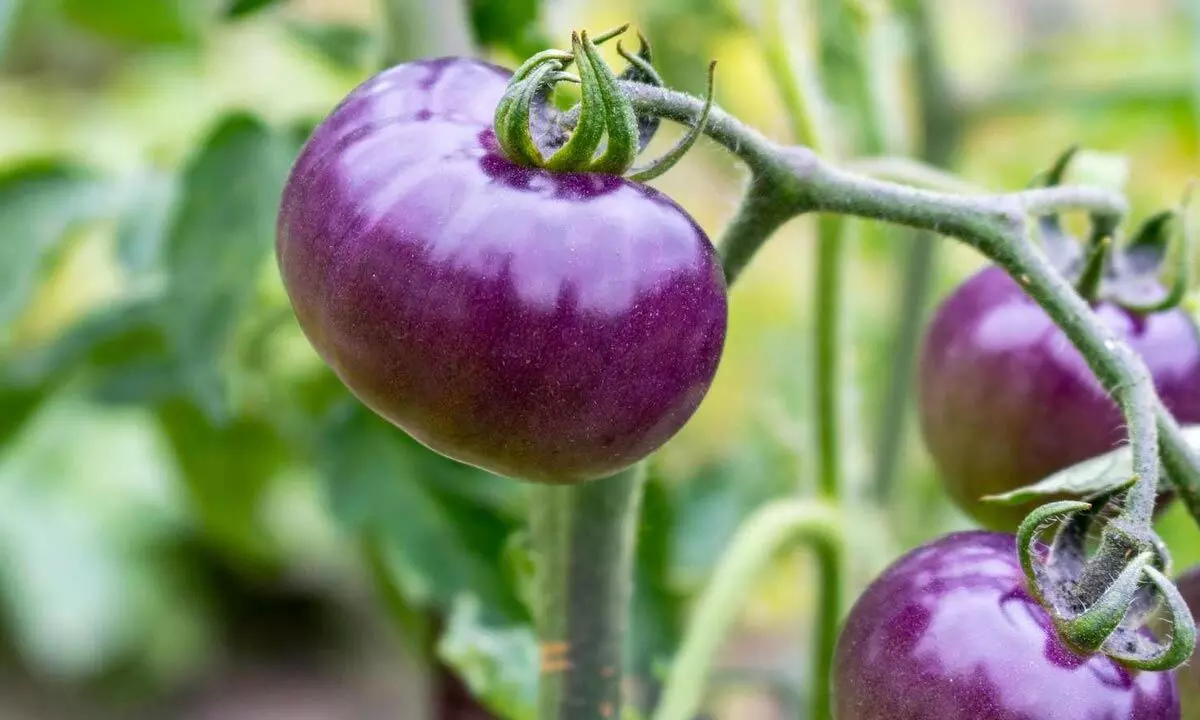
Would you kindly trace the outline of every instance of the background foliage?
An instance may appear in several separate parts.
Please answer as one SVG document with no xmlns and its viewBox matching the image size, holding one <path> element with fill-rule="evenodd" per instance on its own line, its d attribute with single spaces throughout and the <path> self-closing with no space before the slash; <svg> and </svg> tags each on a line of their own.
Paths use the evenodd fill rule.
<svg viewBox="0 0 1200 720">
<path fill-rule="evenodd" d="M 398 706 L 420 719 L 447 682 L 438 665 L 449 665 L 504 717 L 527 718 L 536 651 L 528 627 L 529 557 L 522 528 L 523 488 L 431 454 L 357 405 L 316 358 L 294 323 L 271 258 L 277 196 L 292 159 L 312 126 L 379 63 L 380 11 L 365 0 L 0 0 L 0 716 L 11 718 L 394 718 Z M 1167 0 L 939 0 L 934 15 L 967 128 L 954 166 L 983 187 L 1018 188 L 1062 148 L 1077 141 L 1094 150 L 1080 170 L 1124 183 L 1139 216 L 1173 202 L 1200 155 L 1200 15 Z M 734 297 L 729 345 L 716 385 L 693 423 L 655 459 L 640 534 L 631 662 L 646 694 L 676 645 L 685 610 L 742 516 L 766 500 L 809 480 L 811 223 L 792 223 L 752 267 Z M 709 57 L 720 58 L 718 101 L 774 138 L 787 138 L 786 122 L 747 21 L 756 3 L 731 0 L 469 0 L 459 13 L 431 0 L 391 0 L 418 55 L 472 50 L 507 63 L 564 38 L 572 27 L 604 28 L 632 18 L 651 38 L 667 84 L 698 91 Z M 787 671 L 801 666 L 812 599 L 806 560 L 784 561 L 754 595 L 714 693 L 714 710 L 728 717 L 772 717 L 805 687 Z M 856 251 L 850 281 L 853 394 L 850 475 L 865 489 L 893 352 L 895 295 L 910 244 L 902 232 L 871 232 Z M 909 432 L 886 517 L 863 517 L 856 580 L 860 587 L 886 560 L 919 541 L 966 524 L 943 498 L 915 432 Z M 703 146 L 659 182 L 715 237 L 733 210 L 740 178 L 731 160 Z M 1183 512 L 1162 523 L 1181 566 L 1200 559 L 1200 541 Z M 978 264 L 978 257 L 946 243 L 935 282 L 939 296 Z M 897 67 L 899 107 L 915 141 L 920 128 L 903 65 Z M 800 44 L 817 26 L 811 6 L 795 31 Z M 895 25 L 898 57 L 905 58 L 905 28 Z M 824 50 L 836 70 L 837 44 Z"/>
</svg>

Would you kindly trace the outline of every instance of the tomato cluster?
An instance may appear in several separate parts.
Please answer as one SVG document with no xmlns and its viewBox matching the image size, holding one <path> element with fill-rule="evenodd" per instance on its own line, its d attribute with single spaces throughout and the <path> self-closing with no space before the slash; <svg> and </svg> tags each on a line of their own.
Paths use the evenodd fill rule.
<svg viewBox="0 0 1200 720">
<path fill-rule="evenodd" d="M 404 64 L 376 76 L 352 92 L 310 138 L 288 178 L 278 222 L 277 251 L 281 273 L 301 326 L 318 353 L 363 403 L 434 450 L 495 473 L 541 483 L 578 483 L 611 475 L 643 459 L 674 435 L 696 410 L 712 382 L 723 349 L 727 318 L 726 282 L 713 245 L 689 215 L 664 194 L 620 176 L 594 172 L 555 172 L 512 162 L 499 147 L 492 122 L 511 73 L 480 61 L 450 58 Z M 925 437 L 951 498 L 980 523 L 1001 532 L 969 532 L 949 536 L 909 553 L 875 581 L 851 610 L 837 650 L 835 682 L 837 720 L 1178 719 L 1180 707 L 1173 673 L 1135 672 L 1102 655 L 1080 655 L 1061 643 L 1049 614 L 1029 593 L 1011 533 L 1030 508 L 983 504 L 981 496 L 1013 490 L 1117 445 L 1124 439 L 1123 417 L 1065 335 L 1006 273 L 990 267 L 964 283 L 938 310 L 926 339 L 920 377 L 920 414 Z M 1142 355 L 1167 406 L 1181 421 L 1200 422 L 1200 339 L 1180 310 L 1143 314 L 1101 300 L 1094 308 L 1111 333 Z"/>
</svg>

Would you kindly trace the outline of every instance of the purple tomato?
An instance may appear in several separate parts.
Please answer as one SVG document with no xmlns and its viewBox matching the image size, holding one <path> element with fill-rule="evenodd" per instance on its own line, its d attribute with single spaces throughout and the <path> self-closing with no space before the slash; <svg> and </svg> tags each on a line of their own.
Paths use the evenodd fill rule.
<svg viewBox="0 0 1200 720">
<path fill-rule="evenodd" d="M 949 535 L 908 553 L 877 578 L 855 604 L 844 625 L 835 655 L 835 720 L 1171 720 L 1181 717 L 1173 673 L 1135 672 L 1102 655 L 1079 656 L 1062 645 L 1049 614 L 1027 593 L 1025 578 L 1017 560 L 1015 536 L 975 530 Z"/>
<path fill-rule="evenodd" d="M 1182 710 L 1182 719 L 1187 720 L 1200 720 L 1200 662 L 1200 658 L 1194 654 L 1192 659 L 1186 664 L 1177 669 L 1177 673 Z M 1192 612 L 1194 620 L 1200 625 L 1200 566 L 1194 566 L 1180 576 L 1176 581 L 1177 586 Z"/>
<path fill-rule="evenodd" d="M 924 437 L 951 498 L 984 526 L 1013 532 L 1033 506 L 1004 506 L 980 502 L 981 496 L 1006 492 L 1038 481 L 1073 464 L 1117 448 L 1125 441 L 1124 418 L 1076 349 L 1039 306 L 1004 271 L 991 266 L 964 283 L 939 307 L 926 338 L 920 368 L 919 410 Z M 1200 344 L 1195 327 L 1180 309 L 1139 316 L 1112 303 L 1096 303 L 1095 311 L 1114 337 L 1125 341 L 1145 360 L 1166 406 L 1184 423 L 1200 422 Z"/>
<path fill-rule="evenodd" d="M 546 483 L 571 483 L 611 475 L 644 458 L 676 433 L 698 407 L 715 374 L 725 338 L 728 304 L 724 276 L 713 246 L 691 217 L 663 193 L 620 177 L 596 174 L 561 174 L 518 166 L 502 156 L 491 127 L 494 111 L 509 79 L 508 71 L 471 59 L 446 58 L 399 65 L 374 77 L 353 91 L 314 132 L 294 166 L 284 192 L 278 223 L 277 251 L 282 277 L 302 328 L 314 347 L 355 395 L 373 410 L 439 453 L 499 474 Z"/>
</svg>

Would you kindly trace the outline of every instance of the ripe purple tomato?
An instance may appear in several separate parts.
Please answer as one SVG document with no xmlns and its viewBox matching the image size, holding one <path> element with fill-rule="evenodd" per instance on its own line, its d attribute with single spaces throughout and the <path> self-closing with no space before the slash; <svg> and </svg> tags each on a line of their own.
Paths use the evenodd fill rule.
<svg viewBox="0 0 1200 720">
<path fill-rule="evenodd" d="M 595 174 L 560 174 L 517 166 L 501 155 L 490 125 L 510 73 L 483 62 L 458 57 L 408 63 L 383 72 L 354 90 L 316 130 L 296 162 L 284 192 L 278 223 L 277 252 L 281 274 L 303 331 L 323 358 L 363 403 L 437 452 L 498 474 L 547 483 L 571 483 L 611 475 L 644 458 L 676 433 L 695 411 L 715 375 L 726 334 L 727 300 L 724 276 L 712 244 L 688 214 L 660 192 L 620 177 Z"/>
<path fill-rule="evenodd" d="M 1080 354 L 1037 304 L 1002 269 L 986 268 L 958 288 L 939 308 L 926 338 L 920 369 L 920 415 L 924 437 L 950 495 L 962 509 L 988 528 L 1013 531 L 1033 506 L 1004 506 L 980 502 L 979 497 L 1008 491 L 1033 483 L 1071 465 L 1116 448 L 1125 441 L 1124 419 Z M 1147 363 L 1164 402 L 1182 423 L 1200 422 L 1200 345 L 1195 328 L 1181 310 L 1139 316 L 1115 305 L 1101 302 L 1094 308 L 1113 336 L 1126 341 Z"/>
<path fill-rule="evenodd" d="M 1187 664 L 1177 669 L 1177 673 L 1182 712 L 1182 719 L 1187 720 L 1200 720 L 1200 658 L 1199 650 Z M 1193 566 L 1176 580 L 1176 585 L 1191 609 L 1194 620 L 1200 624 L 1200 566 Z"/>
<path fill-rule="evenodd" d="M 1027 593 L 1013 535 L 982 531 L 951 534 L 908 553 L 877 578 L 855 604 L 846 621 L 837 647 L 834 672 L 835 720 L 1172 720 L 1181 717 L 1173 673 L 1133 672 L 1103 655 L 1082 657 L 1067 649 L 1059 640 L 1049 614 Z"/>
</svg>

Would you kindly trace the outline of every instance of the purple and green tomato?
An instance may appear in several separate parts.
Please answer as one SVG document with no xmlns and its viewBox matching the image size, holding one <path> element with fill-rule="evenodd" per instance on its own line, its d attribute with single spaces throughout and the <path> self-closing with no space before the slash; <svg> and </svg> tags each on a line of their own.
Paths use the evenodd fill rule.
<svg viewBox="0 0 1200 720">
<path fill-rule="evenodd" d="M 897 561 L 870 585 L 848 614 L 836 651 L 834 676 L 835 720 L 1175 720 L 1181 716 L 1173 672 L 1134 672 L 1103 655 L 1079 656 L 1060 641 L 1050 615 L 1028 594 L 1013 535 L 984 531 L 954 533 L 914 550 Z"/>
<path fill-rule="evenodd" d="M 1127 440 L 1124 417 L 1070 341 L 1020 285 L 999 268 L 989 267 L 963 283 L 938 309 L 925 340 L 919 378 L 919 411 L 924 438 L 950 496 L 961 508 L 986 527 L 1013 532 L 1035 504 L 1010 506 L 981 502 L 982 496 L 1007 492 L 1034 483 L 1076 463 L 1117 448 Z M 1165 405 L 1181 423 L 1200 423 L 1200 338 L 1192 321 L 1179 309 L 1142 316 L 1108 302 L 1098 302 L 1093 309 L 1114 338 L 1125 341 L 1146 362 Z"/>
<path fill-rule="evenodd" d="M 472 59 L 445 58 L 401 64 L 370 79 L 353 91 L 311 136 L 289 176 L 278 220 L 277 253 L 282 276 L 301 327 L 316 350 L 354 394 L 370 408 L 439 453 L 499 474 L 544 483 L 573 483 L 612 475 L 645 457 L 674 435 L 696 410 L 714 378 L 726 334 L 727 298 L 724 274 L 711 242 L 689 215 L 663 193 L 612 175 L 558 173 L 519 166 L 502 156 L 492 129 L 493 113 L 510 77 L 509 71 Z"/>
</svg>

